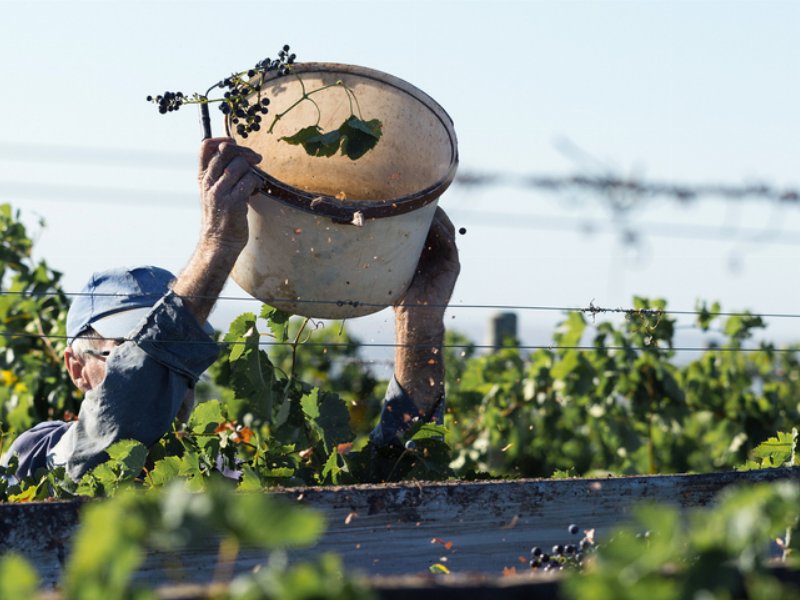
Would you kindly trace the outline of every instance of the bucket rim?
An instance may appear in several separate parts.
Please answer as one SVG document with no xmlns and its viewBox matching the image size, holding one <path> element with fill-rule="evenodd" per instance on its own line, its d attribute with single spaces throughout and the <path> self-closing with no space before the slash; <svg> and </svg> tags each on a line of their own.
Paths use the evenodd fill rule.
<svg viewBox="0 0 800 600">
<path fill-rule="evenodd" d="M 426 93 L 403 79 L 378 70 L 362 66 L 338 63 L 307 62 L 293 64 L 293 70 L 297 73 L 337 72 L 351 74 L 379 81 L 392 86 L 412 96 L 428 108 L 442 123 L 450 139 L 452 152 L 447 172 L 435 183 L 419 191 L 392 198 L 366 201 L 362 200 L 341 200 L 333 196 L 311 192 L 298 188 L 280 180 L 258 167 L 252 167 L 252 171 L 261 179 L 262 185 L 259 191 L 276 200 L 304 211 L 330 218 L 336 222 L 349 223 L 354 221 L 356 212 L 366 219 L 383 218 L 415 211 L 438 199 L 454 180 L 459 163 L 458 146 L 452 118 L 439 103 Z M 226 133 L 233 138 L 230 117 L 225 118 Z M 272 73 L 263 83 L 286 76 Z"/>
</svg>

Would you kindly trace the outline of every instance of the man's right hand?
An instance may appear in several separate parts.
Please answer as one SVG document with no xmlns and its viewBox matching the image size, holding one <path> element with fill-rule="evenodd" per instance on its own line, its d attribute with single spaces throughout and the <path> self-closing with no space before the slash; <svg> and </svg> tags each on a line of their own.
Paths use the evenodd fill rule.
<svg viewBox="0 0 800 600">
<path fill-rule="evenodd" d="M 248 227 L 246 217 L 249 197 L 257 190 L 261 181 L 250 169 L 261 161 L 261 156 L 253 150 L 243 146 L 239 146 L 230 138 L 213 138 L 203 140 L 200 150 L 200 161 L 198 178 L 201 195 L 203 223 L 200 242 L 231 249 L 238 254 L 248 241 Z"/>
<path fill-rule="evenodd" d="M 236 261 L 248 240 L 247 210 L 249 197 L 259 188 L 260 180 L 250 169 L 261 161 L 260 155 L 248 148 L 236 145 L 231 138 L 212 138 L 203 141 L 200 148 L 199 182 L 201 195 L 202 227 L 199 241 L 190 261 L 178 277 L 172 288 L 175 294 L 183 298 L 189 310 L 201 324 L 207 319 Z"/>
</svg>

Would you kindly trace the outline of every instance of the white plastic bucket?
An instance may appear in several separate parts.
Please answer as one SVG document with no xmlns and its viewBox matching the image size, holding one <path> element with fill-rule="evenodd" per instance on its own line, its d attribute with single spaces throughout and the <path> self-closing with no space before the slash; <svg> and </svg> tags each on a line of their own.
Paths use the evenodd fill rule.
<svg viewBox="0 0 800 600">
<path fill-rule="evenodd" d="M 259 166 L 266 183 L 253 200 L 248 214 L 250 237 L 231 274 L 239 286 L 253 296 L 290 313 L 320 318 L 351 318 L 379 311 L 399 299 L 411 282 L 439 197 L 454 179 L 458 161 L 457 142 L 451 119 L 438 103 L 411 84 L 382 72 L 351 65 L 306 63 L 296 65 L 293 74 L 266 79 L 261 92 L 271 99 L 270 113 L 262 121 L 262 130 L 243 139 L 229 122 L 227 132 L 241 144 L 251 147 L 265 157 Z M 340 85 L 314 95 L 317 107 L 305 100 L 277 123 L 272 134 L 266 132 L 274 114 L 280 113 L 302 96 L 301 80 L 307 91 L 341 80 L 355 93 L 363 120 L 381 119 L 383 134 L 376 147 L 354 162 L 346 156 L 310 157 L 303 148 L 279 140 L 316 121 L 325 130 L 336 129 L 351 113 L 351 103 Z"/>
</svg>

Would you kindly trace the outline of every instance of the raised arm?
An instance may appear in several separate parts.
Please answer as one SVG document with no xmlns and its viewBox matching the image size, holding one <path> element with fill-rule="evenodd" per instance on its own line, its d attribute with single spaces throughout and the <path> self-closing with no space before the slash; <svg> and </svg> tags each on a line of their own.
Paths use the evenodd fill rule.
<svg viewBox="0 0 800 600">
<path fill-rule="evenodd" d="M 248 238 L 247 210 L 248 200 L 260 183 L 258 177 L 249 168 L 259 163 L 261 157 L 251 149 L 236 145 L 230 138 L 215 138 L 202 141 L 198 179 L 201 196 L 202 224 L 200 237 L 192 257 L 173 285 L 173 291 L 184 299 L 188 309 L 201 324 L 205 322 L 234 265 Z"/>
<path fill-rule="evenodd" d="M 395 354 L 395 378 L 414 403 L 423 416 L 432 417 L 443 397 L 444 389 L 444 366 L 442 348 L 444 333 L 444 314 L 460 271 L 459 257 L 455 242 L 455 228 L 442 208 L 437 208 L 414 278 L 405 295 L 395 306 L 396 349 Z"/>
</svg>

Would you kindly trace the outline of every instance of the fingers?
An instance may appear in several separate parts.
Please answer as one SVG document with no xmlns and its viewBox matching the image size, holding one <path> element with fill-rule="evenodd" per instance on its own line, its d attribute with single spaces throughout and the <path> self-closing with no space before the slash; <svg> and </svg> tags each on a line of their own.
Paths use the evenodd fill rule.
<svg viewBox="0 0 800 600">
<path fill-rule="evenodd" d="M 216 179 L 214 185 L 219 192 L 225 193 L 236 187 L 250 171 L 251 166 L 242 156 L 237 156 L 224 168 L 220 177 Z"/>
<path fill-rule="evenodd" d="M 455 240 L 455 227 L 446 213 L 442 208 L 437 206 L 432 225 L 443 230 L 450 239 Z"/>
<path fill-rule="evenodd" d="M 250 197 L 262 184 L 261 179 L 249 170 L 235 185 L 236 192 L 241 195 L 246 199 Z"/>
<path fill-rule="evenodd" d="M 441 207 L 437 207 L 428 235 L 423 252 L 423 257 L 431 256 L 431 260 L 441 261 L 442 260 L 457 260 L 457 250 L 455 240 L 455 227 L 445 212 Z"/>
<path fill-rule="evenodd" d="M 212 188 L 227 172 L 236 172 L 238 175 L 231 184 L 235 184 L 242 175 L 241 171 L 244 165 L 245 170 L 260 163 L 262 157 L 250 148 L 239 146 L 228 138 L 216 138 L 203 141 L 201 146 L 200 159 L 202 180 L 206 188 Z M 234 162 L 243 163 L 236 166 L 232 165 Z"/>
<path fill-rule="evenodd" d="M 210 160 L 217 154 L 220 145 L 224 142 L 233 142 L 232 138 L 208 138 L 210 139 L 205 139 L 201 142 L 199 158 L 199 169 L 201 174 L 208 170 Z"/>
</svg>

